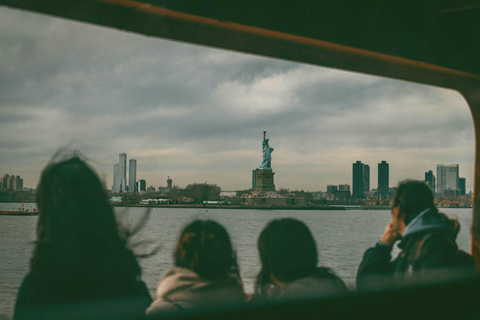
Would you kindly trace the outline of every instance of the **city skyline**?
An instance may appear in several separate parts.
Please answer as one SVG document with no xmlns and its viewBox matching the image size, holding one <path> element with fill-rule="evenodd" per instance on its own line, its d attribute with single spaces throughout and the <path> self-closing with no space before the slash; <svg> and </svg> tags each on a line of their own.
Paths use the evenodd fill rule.
<svg viewBox="0 0 480 320">
<path fill-rule="evenodd" d="M 370 165 L 370 189 L 377 187 L 376 162 L 386 158 L 391 166 L 390 186 L 408 178 L 423 180 L 424 172 L 435 168 L 436 163 L 459 163 L 467 183 L 467 192 L 473 188 L 474 139 L 472 120 L 464 99 L 455 91 L 353 73 L 161 40 L 0 7 L 1 70 L 0 94 L 0 171 L 21 174 L 25 187 L 36 187 L 41 171 L 60 147 L 67 146 L 81 150 L 110 188 L 113 177 L 112 156 L 120 151 L 134 155 L 139 164 L 136 177 L 146 178 L 148 185 L 163 186 L 169 174 L 180 187 L 193 182 L 206 182 L 219 185 L 225 190 L 248 189 L 251 185 L 251 170 L 258 167 L 261 160 L 261 133 L 266 128 L 275 149 L 272 160 L 277 188 L 321 190 L 328 184 L 351 183 L 351 163 L 358 158 Z"/>
</svg>

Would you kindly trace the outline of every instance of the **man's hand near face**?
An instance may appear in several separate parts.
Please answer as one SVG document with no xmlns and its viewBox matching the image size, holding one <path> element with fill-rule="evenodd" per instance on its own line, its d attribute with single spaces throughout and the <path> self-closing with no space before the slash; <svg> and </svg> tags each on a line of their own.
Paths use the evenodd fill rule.
<svg viewBox="0 0 480 320">
<path fill-rule="evenodd" d="M 401 239 L 402 235 L 401 234 L 400 226 L 393 221 L 386 227 L 386 228 L 383 235 L 381 239 L 381 243 L 386 244 L 384 245 L 392 246 L 396 241 Z"/>
</svg>

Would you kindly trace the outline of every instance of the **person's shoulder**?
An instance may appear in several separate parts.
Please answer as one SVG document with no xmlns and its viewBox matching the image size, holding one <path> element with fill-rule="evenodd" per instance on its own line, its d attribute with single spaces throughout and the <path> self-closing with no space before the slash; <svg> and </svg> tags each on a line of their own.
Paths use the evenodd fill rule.
<svg viewBox="0 0 480 320">
<path fill-rule="evenodd" d="M 431 232 L 423 234 L 419 237 L 416 244 L 421 246 L 423 250 L 448 250 L 457 251 L 458 249 L 457 245 L 454 239 L 453 239 L 448 235 L 446 235 L 440 232 Z"/>
</svg>

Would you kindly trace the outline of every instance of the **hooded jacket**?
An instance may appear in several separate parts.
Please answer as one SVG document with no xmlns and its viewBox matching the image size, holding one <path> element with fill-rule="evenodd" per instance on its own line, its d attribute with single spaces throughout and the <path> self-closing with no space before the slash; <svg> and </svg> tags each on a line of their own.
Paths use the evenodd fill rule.
<svg viewBox="0 0 480 320">
<path fill-rule="evenodd" d="M 422 283 L 429 283 L 441 281 L 454 281 L 474 274 L 474 263 L 472 257 L 466 253 L 459 250 L 455 240 L 460 228 L 456 217 L 439 213 L 436 208 L 432 207 L 423 211 L 408 224 L 404 232 L 403 238 L 398 247 L 402 250 L 396 259 L 391 262 L 391 255 L 392 247 L 379 242 L 376 246 L 368 249 L 365 253 L 357 274 L 357 290 L 373 289 Z"/>
<path fill-rule="evenodd" d="M 148 315 L 159 312 L 166 311 L 178 310 L 195 307 L 203 307 L 218 304 L 227 304 L 245 302 L 246 298 L 241 283 L 237 277 L 233 275 L 227 275 L 218 279 L 212 280 L 208 280 L 200 276 L 193 271 L 185 268 L 174 267 L 166 272 L 160 281 L 158 286 L 156 299 L 152 303 L 146 312 Z"/>
</svg>

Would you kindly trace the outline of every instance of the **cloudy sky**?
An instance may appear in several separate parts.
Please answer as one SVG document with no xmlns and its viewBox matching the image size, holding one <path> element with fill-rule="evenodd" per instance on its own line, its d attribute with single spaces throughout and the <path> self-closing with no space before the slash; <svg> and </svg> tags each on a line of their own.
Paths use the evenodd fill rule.
<svg viewBox="0 0 480 320">
<path fill-rule="evenodd" d="M 465 101 L 457 92 L 393 80 L 180 43 L 9 9 L 1 7 L 0 12 L 0 174 L 17 174 L 24 178 L 24 186 L 35 187 L 41 170 L 58 148 L 80 149 L 111 187 L 113 166 L 122 151 L 138 162 L 137 179 L 147 179 L 147 185 L 164 186 L 169 175 L 180 188 L 194 182 L 216 183 L 224 190 L 245 189 L 251 187 L 251 170 L 260 166 L 262 133 L 265 128 L 273 148 L 272 161 L 276 187 L 313 191 L 326 190 L 326 184 L 352 183 L 352 163 L 359 159 L 371 166 L 371 188 L 377 187 L 377 165 L 382 159 L 390 163 L 390 186 L 406 178 L 423 179 L 425 170 L 436 170 L 436 163 L 460 163 L 460 176 L 467 177 L 467 189 L 472 190 L 474 150 L 473 124 Z"/>
</svg>

